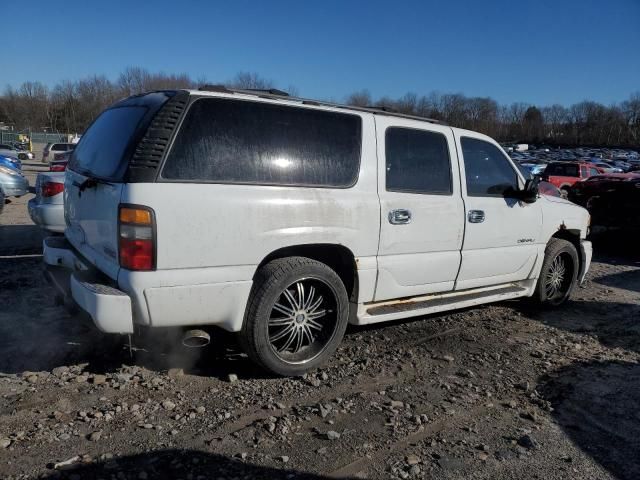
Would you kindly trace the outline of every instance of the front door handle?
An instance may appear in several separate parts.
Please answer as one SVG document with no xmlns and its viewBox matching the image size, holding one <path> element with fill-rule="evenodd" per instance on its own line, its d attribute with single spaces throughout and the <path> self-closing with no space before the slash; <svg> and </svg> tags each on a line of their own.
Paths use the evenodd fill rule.
<svg viewBox="0 0 640 480">
<path fill-rule="evenodd" d="M 468 213 L 468 221 L 471 223 L 480 223 L 484 222 L 485 218 L 485 212 L 481 210 L 470 210 Z"/>
<path fill-rule="evenodd" d="M 404 224 L 408 224 L 411 222 L 412 216 L 410 211 L 405 209 L 396 209 L 389 212 L 388 217 L 389 223 L 395 225 Z"/>
</svg>

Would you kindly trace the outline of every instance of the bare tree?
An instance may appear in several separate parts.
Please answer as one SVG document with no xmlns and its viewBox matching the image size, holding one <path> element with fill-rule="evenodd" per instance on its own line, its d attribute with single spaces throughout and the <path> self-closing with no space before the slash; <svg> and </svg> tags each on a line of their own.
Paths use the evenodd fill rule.
<svg viewBox="0 0 640 480">
<path fill-rule="evenodd" d="M 266 79 L 254 72 L 240 72 L 227 84 L 231 87 L 241 89 L 267 89 L 274 88 L 274 82 Z"/>
</svg>

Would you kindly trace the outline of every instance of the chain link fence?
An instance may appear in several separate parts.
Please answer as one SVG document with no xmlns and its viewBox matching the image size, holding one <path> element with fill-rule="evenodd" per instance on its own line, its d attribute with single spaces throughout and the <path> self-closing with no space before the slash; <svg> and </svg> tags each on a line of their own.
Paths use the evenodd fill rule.
<svg viewBox="0 0 640 480">
<path fill-rule="evenodd" d="M 71 135 L 62 133 L 32 132 L 29 134 L 4 131 L 0 130 L 0 143 L 20 142 L 21 136 L 26 135 L 31 139 L 32 143 L 50 143 L 67 142 Z"/>
</svg>

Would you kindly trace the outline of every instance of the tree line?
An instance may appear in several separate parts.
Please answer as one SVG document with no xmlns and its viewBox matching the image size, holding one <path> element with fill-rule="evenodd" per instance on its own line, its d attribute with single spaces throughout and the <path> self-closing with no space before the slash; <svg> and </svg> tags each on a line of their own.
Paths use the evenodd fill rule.
<svg viewBox="0 0 640 480">
<path fill-rule="evenodd" d="M 366 89 L 346 96 L 345 103 L 357 106 L 374 106 L 402 113 L 436 119 L 453 126 L 479 131 L 501 141 L 570 146 L 584 145 L 634 147 L 640 146 L 640 91 L 631 95 L 628 99 L 617 104 L 605 105 L 591 101 L 585 101 L 569 106 L 558 105 L 540 106 L 523 103 L 503 105 L 488 97 L 468 97 L 460 93 L 444 94 L 435 92 L 421 96 L 410 92 L 399 98 L 384 97 L 375 100 Z M 74 133 L 82 133 L 89 123 L 105 108 L 121 98 L 151 90 L 179 88 L 195 88 L 204 84 L 221 83 L 234 88 L 273 88 L 275 83 L 252 72 L 242 72 L 226 82 L 212 82 L 206 79 L 194 79 L 186 74 L 153 73 L 139 67 L 128 67 L 113 81 L 103 75 L 94 75 L 74 81 L 63 81 L 50 88 L 40 82 L 25 82 L 17 88 L 8 85 L 0 97 L 0 121 L 12 126 L 17 131 L 29 130 Z M 294 96 L 298 94 L 297 89 L 291 86 L 284 89 Z"/>
</svg>

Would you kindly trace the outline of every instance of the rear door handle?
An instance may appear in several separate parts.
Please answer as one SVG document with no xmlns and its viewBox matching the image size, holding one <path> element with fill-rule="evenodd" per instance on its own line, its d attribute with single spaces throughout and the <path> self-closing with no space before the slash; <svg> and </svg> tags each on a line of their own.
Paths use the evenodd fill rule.
<svg viewBox="0 0 640 480">
<path fill-rule="evenodd" d="M 405 224 L 410 224 L 412 217 L 411 211 L 404 209 L 396 209 L 389 212 L 388 217 L 389 223 L 394 225 Z"/>
<path fill-rule="evenodd" d="M 485 218 L 485 212 L 481 210 L 470 210 L 468 213 L 468 221 L 471 223 L 480 223 L 484 222 Z"/>
</svg>

